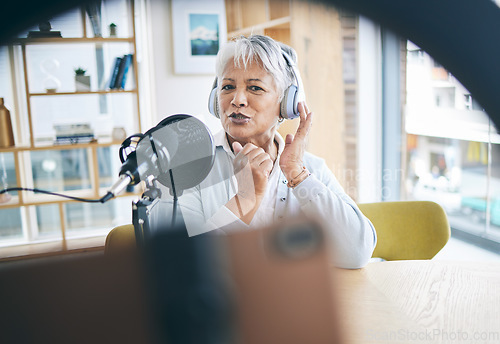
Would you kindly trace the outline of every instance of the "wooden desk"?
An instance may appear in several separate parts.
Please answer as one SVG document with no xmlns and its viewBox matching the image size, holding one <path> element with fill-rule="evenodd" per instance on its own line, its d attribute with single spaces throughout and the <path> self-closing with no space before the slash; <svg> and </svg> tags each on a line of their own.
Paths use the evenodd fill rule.
<svg viewBox="0 0 500 344">
<path fill-rule="evenodd" d="M 339 289 L 339 297 L 348 343 L 412 343 L 416 342 L 429 343 L 500 343 L 500 263 L 459 263 L 439 261 L 395 261 L 391 262 L 370 263 L 367 267 L 357 270 L 336 270 L 336 284 Z"/>
</svg>

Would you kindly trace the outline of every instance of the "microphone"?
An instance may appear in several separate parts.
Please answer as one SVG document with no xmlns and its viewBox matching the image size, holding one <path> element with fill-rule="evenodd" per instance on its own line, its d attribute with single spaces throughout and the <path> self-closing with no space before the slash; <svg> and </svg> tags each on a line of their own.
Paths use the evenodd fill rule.
<svg viewBox="0 0 500 344">
<path fill-rule="evenodd" d="M 141 180 L 145 180 L 150 175 L 157 177 L 160 173 L 157 165 L 159 160 L 162 162 L 161 166 L 168 169 L 170 161 L 170 155 L 167 148 L 163 147 L 159 150 L 161 159 L 158 156 L 158 151 L 155 150 L 154 139 L 150 136 L 146 136 L 138 142 L 135 150 L 128 154 L 126 160 L 122 165 L 119 172 L 119 177 L 118 181 L 114 183 L 103 198 L 103 203 L 112 198 L 115 197 L 124 191 L 128 185 L 137 185 Z M 150 141 L 149 144 L 141 144 L 142 141 L 146 142 Z"/>
<path fill-rule="evenodd" d="M 130 184 L 134 181 L 130 174 L 123 174 L 119 176 L 119 180 L 113 184 L 103 199 L 103 203 L 116 196 L 123 192 L 128 186 Z"/>
<path fill-rule="evenodd" d="M 126 161 L 122 165 L 119 172 L 119 177 L 118 181 L 114 183 L 108 191 L 106 195 L 102 199 L 102 203 L 103 203 L 116 196 L 123 192 L 127 187 L 129 185 L 135 185 L 140 182 L 140 178 L 139 169 L 137 165 L 136 151 L 132 151 L 127 157 Z"/>
<path fill-rule="evenodd" d="M 215 158 L 215 148 L 211 134 L 207 127 L 199 120 L 192 116 L 183 114 L 166 117 L 156 126 L 146 132 L 137 143 L 134 151 L 128 154 L 119 172 L 119 179 L 111 187 L 101 201 L 103 203 L 123 192 L 129 185 L 135 185 L 151 176 L 170 189 L 174 187 L 171 180 L 176 179 L 175 187 L 179 189 L 179 194 L 185 189 L 199 184 L 209 174 Z M 128 137 L 122 145 L 126 143 L 130 147 L 130 141 Z"/>
</svg>

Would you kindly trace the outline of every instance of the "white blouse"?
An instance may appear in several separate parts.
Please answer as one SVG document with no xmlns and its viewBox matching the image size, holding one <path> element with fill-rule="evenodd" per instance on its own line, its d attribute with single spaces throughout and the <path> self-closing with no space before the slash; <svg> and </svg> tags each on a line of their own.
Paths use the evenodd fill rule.
<svg viewBox="0 0 500 344">
<path fill-rule="evenodd" d="M 376 244 L 376 233 L 372 224 L 361 212 L 353 200 L 347 195 L 323 160 L 307 152 L 304 156 L 304 165 L 312 174 L 293 189 L 288 188 L 286 179 L 279 166 L 279 159 L 285 144 L 283 138 L 277 133 L 275 139 L 278 144 L 278 156 L 271 173 L 267 192 L 251 223 L 247 225 L 224 205 L 236 194 L 237 184 L 233 169 L 234 154 L 230 148 L 224 130 L 213 136 L 216 146 L 216 155 L 214 165 L 210 173 L 204 181 L 194 188 L 186 190 L 179 198 L 179 203 L 189 236 L 210 232 L 225 233 L 252 228 L 259 228 L 288 217 L 304 215 L 321 222 L 332 242 L 336 265 L 345 268 L 358 268 L 363 266 L 369 261 Z M 167 188 L 161 186 L 162 194 L 159 205 L 161 211 L 155 211 L 150 220 L 152 226 L 160 226 L 168 223 L 172 209 L 172 199 Z"/>
</svg>

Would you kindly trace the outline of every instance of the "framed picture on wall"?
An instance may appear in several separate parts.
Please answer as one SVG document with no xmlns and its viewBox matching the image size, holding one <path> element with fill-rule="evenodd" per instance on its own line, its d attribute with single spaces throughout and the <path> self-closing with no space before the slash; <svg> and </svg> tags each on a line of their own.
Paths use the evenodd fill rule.
<svg viewBox="0 0 500 344">
<path fill-rule="evenodd" d="M 227 39 L 226 21 L 224 0 L 172 0 L 172 22 L 174 49 L 174 62 L 176 74 L 215 74 L 215 57 L 220 47 Z"/>
</svg>

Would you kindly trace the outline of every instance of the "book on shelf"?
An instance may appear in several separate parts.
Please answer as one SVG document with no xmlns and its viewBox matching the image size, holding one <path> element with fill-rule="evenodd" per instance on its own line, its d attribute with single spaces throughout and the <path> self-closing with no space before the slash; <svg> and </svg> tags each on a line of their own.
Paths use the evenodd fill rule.
<svg viewBox="0 0 500 344">
<path fill-rule="evenodd" d="M 120 72 L 119 72 L 117 80 L 116 79 L 117 83 L 114 88 L 119 88 L 124 89 L 126 83 L 128 71 L 129 71 L 133 56 L 132 54 L 128 54 L 124 56 L 122 61 L 125 60 L 123 64 L 123 69 L 120 68 Z"/>
<path fill-rule="evenodd" d="M 63 137 L 58 137 L 54 140 L 54 144 L 61 145 L 68 144 L 87 143 L 91 143 L 96 141 L 95 137 L 92 135 L 77 135 L 73 136 Z"/>
<path fill-rule="evenodd" d="M 127 54 L 122 57 L 116 57 L 111 76 L 109 83 L 109 89 L 124 89 L 126 84 L 127 76 L 129 72 L 132 62 L 133 58 L 133 54 Z"/>
<path fill-rule="evenodd" d="M 53 144 L 63 144 L 86 143 L 92 142 L 95 140 L 94 133 L 89 123 L 77 123 L 75 124 L 66 124 L 54 125 L 54 129 L 56 133 L 56 137 Z"/>
<path fill-rule="evenodd" d="M 112 71 L 111 76 L 109 83 L 109 87 L 110 89 L 114 89 L 120 66 L 122 59 L 122 57 L 116 57 L 115 60 Z"/>
</svg>

